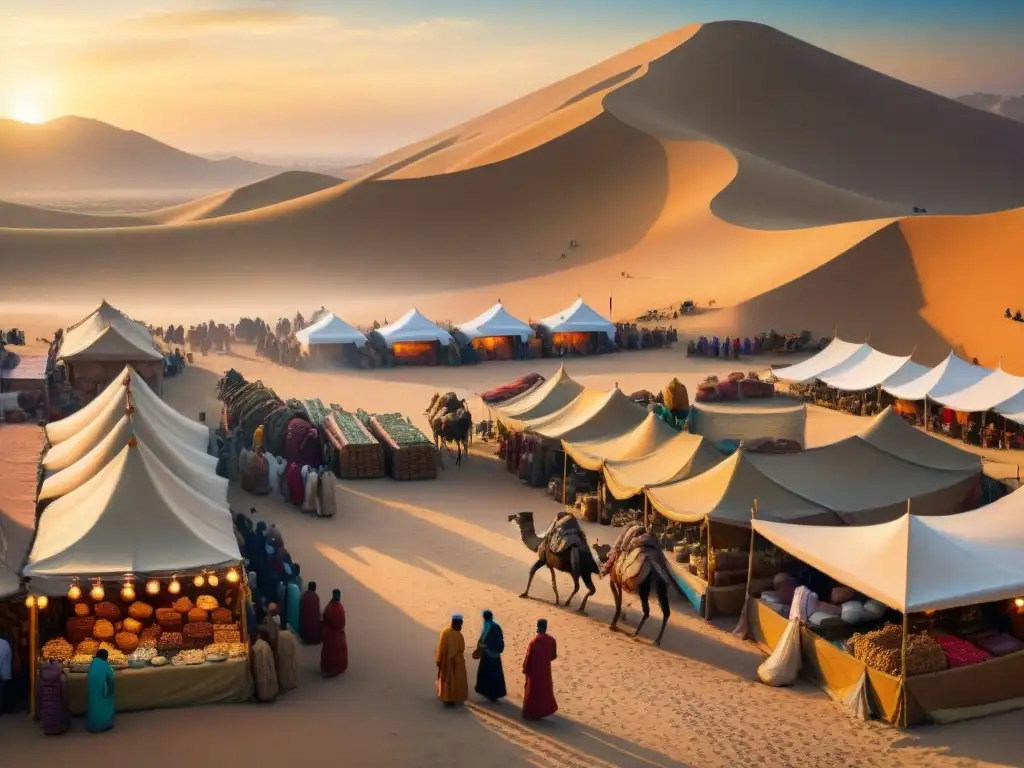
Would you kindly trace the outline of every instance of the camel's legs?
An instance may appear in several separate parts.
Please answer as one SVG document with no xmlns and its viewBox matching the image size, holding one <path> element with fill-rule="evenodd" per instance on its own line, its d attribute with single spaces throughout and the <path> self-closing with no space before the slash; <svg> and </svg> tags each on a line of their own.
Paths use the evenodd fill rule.
<svg viewBox="0 0 1024 768">
<path fill-rule="evenodd" d="M 438 459 L 440 468 L 443 470 L 445 469 L 443 458 L 443 450 L 442 439 L 439 433 L 435 433 L 435 443 L 437 450 Z"/>
<path fill-rule="evenodd" d="M 525 598 L 529 596 L 529 590 L 536 572 L 545 564 L 543 560 L 539 560 L 530 568 L 526 590 L 520 596 L 521 598 Z"/>
<path fill-rule="evenodd" d="M 615 582 L 613 578 L 610 582 L 610 586 L 613 593 L 613 597 L 615 602 L 615 612 L 609 629 L 615 630 L 622 611 L 622 596 L 621 587 Z"/>
<path fill-rule="evenodd" d="M 579 613 L 584 613 L 587 602 L 590 596 L 596 594 L 596 587 L 593 582 L 592 577 L 590 573 L 584 573 L 582 576 L 584 583 L 587 588 L 587 594 L 584 595 L 582 602 L 578 610 Z"/>
<path fill-rule="evenodd" d="M 564 605 L 568 608 L 574 596 L 578 593 L 580 586 L 580 560 L 578 548 L 573 547 L 570 552 L 570 571 L 574 584 L 574 588 Z"/>
<path fill-rule="evenodd" d="M 560 602 L 557 585 L 555 570 L 549 565 L 549 570 L 551 577 L 553 590 L 555 596 L 554 605 L 558 606 Z"/>
<path fill-rule="evenodd" d="M 668 591 L 668 586 L 665 581 L 659 578 L 657 582 L 656 589 L 659 603 L 663 616 L 663 622 L 658 635 L 655 641 L 655 645 L 660 645 L 671 613 Z"/>
<path fill-rule="evenodd" d="M 649 597 L 651 586 L 651 582 L 654 577 L 652 572 L 638 587 L 638 594 L 641 602 L 642 616 L 640 621 L 634 633 L 634 637 L 638 636 L 649 615 Z"/>
</svg>

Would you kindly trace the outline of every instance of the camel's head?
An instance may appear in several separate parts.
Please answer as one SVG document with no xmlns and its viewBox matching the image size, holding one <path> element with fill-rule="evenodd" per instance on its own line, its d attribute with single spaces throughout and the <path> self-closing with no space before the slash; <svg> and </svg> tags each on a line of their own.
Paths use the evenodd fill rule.
<svg viewBox="0 0 1024 768">
<path fill-rule="evenodd" d="M 514 522 L 522 529 L 532 530 L 534 527 L 533 512 L 521 512 L 519 513 L 508 515 L 508 522 Z"/>
<path fill-rule="evenodd" d="M 593 547 L 600 563 L 606 562 L 609 556 L 611 546 L 606 544 L 601 544 L 599 541 L 595 540 Z"/>
</svg>

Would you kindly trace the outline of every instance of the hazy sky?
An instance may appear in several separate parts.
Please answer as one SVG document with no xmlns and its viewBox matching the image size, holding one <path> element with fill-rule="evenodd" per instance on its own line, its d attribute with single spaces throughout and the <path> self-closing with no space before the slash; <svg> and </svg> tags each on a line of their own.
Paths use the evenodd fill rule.
<svg viewBox="0 0 1024 768">
<path fill-rule="evenodd" d="M 731 18 L 760 21 L 886 73 L 951 96 L 976 91 L 1024 94 L 1024 0 L 383 0 L 102 0 L 0 0 L 0 116 L 39 121 L 67 114 L 93 117 L 143 132 L 192 152 L 241 151 L 275 154 L 374 155 L 439 131 L 673 28 L 691 23 Z"/>
</svg>

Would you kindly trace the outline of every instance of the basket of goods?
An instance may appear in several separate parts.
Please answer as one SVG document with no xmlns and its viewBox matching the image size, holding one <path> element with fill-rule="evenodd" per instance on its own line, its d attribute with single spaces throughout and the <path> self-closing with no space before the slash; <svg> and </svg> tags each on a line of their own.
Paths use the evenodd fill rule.
<svg viewBox="0 0 1024 768">
<path fill-rule="evenodd" d="M 230 659 L 243 658 L 248 654 L 248 645 L 245 643 L 230 643 L 228 646 L 228 654 Z"/>
<path fill-rule="evenodd" d="M 75 655 L 83 655 L 94 656 L 99 648 L 99 644 L 96 640 L 90 639 L 85 639 L 76 645 Z"/>
<path fill-rule="evenodd" d="M 213 643 L 204 649 L 206 660 L 212 662 L 219 662 L 227 660 L 229 653 L 229 645 L 226 643 Z"/>
<path fill-rule="evenodd" d="M 144 648 L 140 647 L 133 651 L 129 657 L 129 666 L 132 668 L 142 668 L 150 665 L 150 662 L 159 654 L 155 648 Z"/>
<path fill-rule="evenodd" d="M 167 630 L 180 630 L 183 624 L 181 613 L 174 608 L 158 608 L 155 612 L 156 620 L 162 629 Z"/>
<path fill-rule="evenodd" d="M 364 422 L 371 433 L 376 437 L 390 457 L 389 474 L 393 479 L 401 480 L 434 479 L 437 475 L 437 450 L 433 441 L 428 438 L 406 418 L 398 413 L 372 415 Z M 364 412 L 359 412 L 361 420 Z"/>
<path fill-rule="evenodd" d="M 117 650 L 115 646 L 109 642 L 104 641 L 99 643 L 99 650 L 105 650 L 109 654 Z"/>
<path fill-rule="evenodd" d="M 157 645 L 157 641 L 161 634 L 162 630 L 157 624 L 146 628 L 141 632 L 139 647 L 150 647 L 155 648 Z"/>
<path fill-rule="evenodd" d="M 107 663 L 114 669 L 117 670 L 128 668 L 129 664 L 127 655 L 118 650 L 108 653 Z"/>
<path fill-rule="evenodd" d="M 115 638 L 116 647 L 123 652 L 130 653 L 137 649 L 139 642 L 139 637 L 131 632 L 123 631 L 118 633 Z"/>
<path fill-rule="evenodd" d="M 332 403 L 334 410 L 330 411 L 324 423 L 324 431 L 328 440 L 333 447 L 336 459 L 334 468 L 338 476 L 343 479 L 359 479 L 383 477 L 385 473 L 384 448 L 379 441 L 359 419 L 354 413 L 346 412 Z"/>
<path fill-rule="evenodd" d="M 93 656 L 86 654 L 77 654 L 70 659 L 70 671 L 74 673 L 87 673 L 93 660 Z"/>
<path fill-rule="evenodd" d="M 677 378 L 673 378 L 663 390 L 663 399 L 665 407 L 672 411 L 686 411 L 689 407 L 689 396 L 686 388 Z"/>
<path fill-rule="evenodd" d="M 108 602 L 100 602 L 95 605 L 94 609 L 94 613 L 97 619 L 104 619 L 113 622 L 120 620 L 121 616 L 120 609 L 114 603 Z"/>
<path fill-rule="evenodd" d="M 90 615 L 90 608 L 88 604 L 83 602 L 75 603 L 74 612 L 75 616 L 80 617 L 85 617 Z"/>
<path fill-rule="evenodd" d="M 87 638 L 91 638 L 96 620 L 94 616 L 88 616 L 84 617 L 74 617 L 67 620 L 65 626 L 65 633 L 68 639 L 73 643 L 80 642 Z"/>
<path fill-rule="evenodd" d="M 209 612 L 201 608 L 197 607 L 192 609 L 188 613 L 188 622 L 192 623 L 201 622 L 207 622 L 209 618 Z"/>
<path fill-rule="evenodd" d="M 43 659 L 58 661 L 62 663 L 68 662 L 74 654 L 74 648 L 67 640 L 58 637 L 50 640 L 45 643 L 42 648 L 41 653 Z"/>
<path fill-rule="evenodd" d="M 214 611 L 220 606 L 216 598 L 210 595 L 200 595 L 196 601 L 196 607 L 205 611 Z"/>
<path fill-rule="evenodd" d="M 201 648 L 210 643 L 214 636 L 213 625 L 208 622 L 196 622 L 185 625 L 183 632 L 184 642 L 184 647 L 191 649 Z"/>
<path fill-rule="evenodd" d="M 169 654 L 179 651 L 183 645 L 183 635 L 179 632 L 170 632 L 164 631 L 157 640 L 157 649 L 163 654 Z"/>
<path fill-rule="evenodd" d="M 140 621 L 130 618 L 126 618 L 122 623 L 122 627 L 123 631 L 138 635 L 142 632 L 143 626 Z"/>
<path fill-rule="evenodd" d="M 129 617 L 138 621 L 144 621 L 148 620 L 153 616 L 154 610 L 152 606 L 146 603 L 140 601 L 136 601 L 131 604 L 128 610 Z"/>
<path fill-rule="evenodd" d="M 156 667 L 160 667 L 164 666 L 168 664 L 168 659 L 164 656 L 157 656 L 150 660 L 150 665 Z"/>
<path fill-rule="evenodd" d="M 179 652 L 172 660 L 171 663 L 173 666 L 198 665 L 203 664 L 206 660 L 204 652 L 200 649 L 190 649 Z"/>
<path fill-rule="evenodd" d="M 213 624 L 229 624 L 233 622 L 233 617 L 231 611 L 226 608 L 217 608 L 211 611 L 211 619 Z"/>
<path fill-rule="evenodd" d="M 191 600 L 186 596 L 182 596 L 173 602 L 171 608 L 181 614 L 187 614 L 194 606 Z"/>
<path fill-rule="evenodd" d="M 240 642 L 241 638 L 240 632 L 237 630 L 231 630 L 215 628 L 214 630 L 213 637 L 215 643 L 235 643 Z"/>
<path fill-rule="evenodd" d="M 907 649 L 907 676 L 921 675 L 946 670 L 949 666 L 946 655 L 936 639 L 927 633 L 921 633 L 908 636 Z"/>
<path fill-rule="evenodd" d="M 935 637 L 935 641 L 948 661 L 949 668 L 957 668 L 971 665 L 991 659 L 990 654 L 967 640 L 949 634 L 940 634 Z"/>
<path fill-rule="evenodd" d="M 104 619 L 97 619 L 93 628 L 93 637 L 98 640 L 111 640 L 115 634 L 115 628 L 111 621 Z"/>
</svg>

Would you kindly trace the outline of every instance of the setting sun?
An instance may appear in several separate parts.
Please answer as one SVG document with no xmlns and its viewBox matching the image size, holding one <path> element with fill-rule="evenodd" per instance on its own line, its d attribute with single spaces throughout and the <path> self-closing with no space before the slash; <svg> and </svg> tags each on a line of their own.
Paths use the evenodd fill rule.
<svg viewBox="0 0 1024 768">
<path fill-rule="evenodd" d="M 8 94 L 5 113 L 11 118 L 22 123 L 39 124 L 47 121 L 47 111 L 45 105 L 48 90 L 47 83 L 40 81 L 18 83 Z"/>
</svg>

